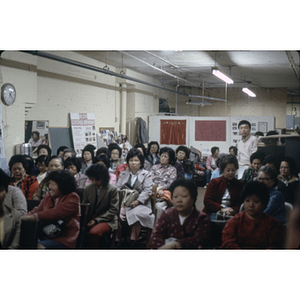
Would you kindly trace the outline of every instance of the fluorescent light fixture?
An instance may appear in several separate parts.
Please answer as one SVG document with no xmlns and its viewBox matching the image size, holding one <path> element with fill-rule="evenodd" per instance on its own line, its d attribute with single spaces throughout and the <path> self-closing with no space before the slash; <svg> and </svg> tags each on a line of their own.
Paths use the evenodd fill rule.
<svg viewBox="0 0 300 300">
<path fill-rule="evenodd" d="M 243 88 L 242 91 L 247 94 L 251 97 L 256 97 L 256 94 L 255 94 L 250 90 L 247 88 Z"/>
<path fill-rule="evenodd" d="M 233 80 L 221 72 L 216 68 L 212 68 L 212 74 L 224 81 L 229 84 L 233 84 L 234 82 Z"/>
</svg>

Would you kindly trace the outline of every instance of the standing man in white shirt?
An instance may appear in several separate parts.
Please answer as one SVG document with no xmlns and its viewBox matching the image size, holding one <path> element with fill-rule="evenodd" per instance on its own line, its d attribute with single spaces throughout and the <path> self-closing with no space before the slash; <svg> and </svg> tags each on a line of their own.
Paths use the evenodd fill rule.
<svg viewBox="0 0 300 300">
<path fill-rule="evenodd" d="M 250 164 L 250 155 L 257 151 L 257 149 L 258 139 L 250 134 L 251 129 L 251 125 L 249 121 L 245 120 L 243 120 L 238 123 L 239 132 L 242 137 L 242 139 L 238 142 L 237 146 L 238 150 L 238 155 L 237 155 L 239 166 L 238 179 L 241 179 L 243 175 L 245 169 L 249 168 Z"/>
</svg>

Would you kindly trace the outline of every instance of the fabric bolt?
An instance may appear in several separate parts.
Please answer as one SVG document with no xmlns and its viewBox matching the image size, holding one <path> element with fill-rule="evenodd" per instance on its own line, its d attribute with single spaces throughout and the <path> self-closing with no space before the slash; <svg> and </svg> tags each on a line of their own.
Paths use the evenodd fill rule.
<svg viewBox="0 0 300 300">
<path fill-rule="evenodd" d="M 242 211 L 244 212 L 239 213 L 229 220 L 227 222 L 223 230 L 222 235 L 222 249 L 262 249 L 281 248 L 283 244 L 284 236 L 284 231 L 283 227 L 278 220 L 264 213 L 262 215 L 260 218 L 252 220 L 247 216 L 246 211 Z"/>
<path fill-rule="evenodd" d="M 205 246 L 209 239 L 211 234 L 211 222 L 209 218 L 206 214 L 194 209 L 190 215 L 185 219 L 183 224 L 181 226 L 178 211 L 173 207 L 172 207 L 162 212 L 161 216 L 158 219 L 152 231 L 150 242 L 150 246 L 153 250 L 159 248 L 165 244 L 165 240 L 172 237 L 177 239 L 175 240 L 180 243 L 180 244 L 183 249 L 196 249 L 200 246 Z"/>
</svg>

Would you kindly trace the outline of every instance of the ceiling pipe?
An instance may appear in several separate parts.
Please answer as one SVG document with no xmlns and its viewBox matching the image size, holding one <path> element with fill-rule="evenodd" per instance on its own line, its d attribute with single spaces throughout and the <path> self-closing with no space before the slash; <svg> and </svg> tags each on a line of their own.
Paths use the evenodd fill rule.
<svg viewBox="0 0 300 300">
<path fill-rule="evenodd" d="M 143 84 L 157 88 L 167 91 L 185 96 L 189 96 L 185 93 L 184 93 L 161 86 L 144 81 L 131 77 L 128 76 L 123 73 L 121 74 L 110 71 L 108 69 L 100 68 L 87 64 L 62 57 L 48 53 L 40 51 L 19 51 L 25 53 L 34 55 L 57 61 L 68 64 L 83 68 L 102 73 L 108 75 L 117 77 L 131 81 L 137 82 Z"/>
<path fill-rule="evenodd" d="M 290 63 L 293 70 L 298 80 L 298 83 L 300 79 L 299 72 L 296 65 L 292 55 L 291 52 L 292 51 L 285 51 Z"/>
<path fill-rule="evenodd" d="M 158 71 L 163 73 L 176 79 L 184 81 L 194 85 L 198 87 L 199 85 L 189 81 L 185 79 L 172 74 L 166 71 L 152 65 L 128 53 L 123 51 L 119 51 L 119 52 L 128 56 L 144 64 L 145 64 L 150 67 Z"/>
<path fill-rule="evenodd" d="M 198 95 L 191 95 L 178 91 L 178 87 L 177 85 L 176 90 L 174 90 L 161 86 L 147 82 L 131 77 L 128 76 L 123 73 L 121 74 L 110 71 L 107 69 L 100 68 L 87 64 L 69 59 L 65 58 L 45 52 L 41 51 L 19 51 L 29 54 L 53 60 L 72 65 L 83 68 L 102 73 L 108 75 L 113 76 L 131 81 L 137 82 L 143 84 L 157 88 L 184 96 L 189 97 L 194 97 L 207 99 L 219 101 L 223 101 L 227 102 L 227 100 L 218 98 L 207 97 Z"/>
</svg>

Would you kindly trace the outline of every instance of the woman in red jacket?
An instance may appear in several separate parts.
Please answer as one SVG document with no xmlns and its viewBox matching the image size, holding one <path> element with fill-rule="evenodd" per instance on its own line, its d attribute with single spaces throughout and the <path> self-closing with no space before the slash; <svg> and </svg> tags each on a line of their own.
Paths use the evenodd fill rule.
<svg viewBox="0 0 300 300">
<path fill-rule="evenodd" d="M 20 218 L 23 219 L 35 221 L 39 220 L 41 227 L 52 223 L 56 221 L 63 221 L 63 225 L 60 233 L 54 237 L 44 236 L 39 239 L 38 248 L 46 249 L 51 248 L 59 249 L 60 248 L 75 248 L 78 235 L 79 235 L 80 225 L 79 221 L 80 217 L 80 197 L 75 193 L 76 189 L 76 182 L 74 177 L 68 170 L 59 170 L 49 173 L 49 191 L 39 205 L 36 207 L 26 215 Z"/>
<path fill-rule="evenodd" d="M 223 157 L 220 163 L 220 171 L 222 176 L 218 178 L 212 179 L 207 187 L 206 192 L 204 198 L 204 207 L 203 211 L 209 215 L 212 220 L 216 218 L 216 213 L 220 211 L 228 216 L 232 216 L 236 214 L 239 210 L 241 204 L 239 198 L 239 196 L 243 186 L 243 182 L 235 178 L 236 171 L 238 168 L 238 162 L 236 157 L 232 155 L 227 155 Z"/>
</svg>

